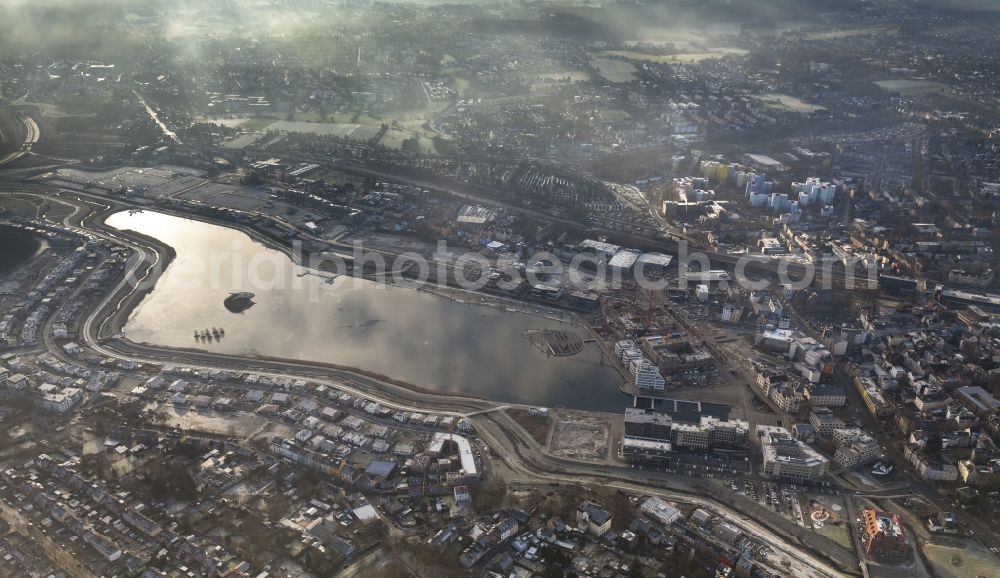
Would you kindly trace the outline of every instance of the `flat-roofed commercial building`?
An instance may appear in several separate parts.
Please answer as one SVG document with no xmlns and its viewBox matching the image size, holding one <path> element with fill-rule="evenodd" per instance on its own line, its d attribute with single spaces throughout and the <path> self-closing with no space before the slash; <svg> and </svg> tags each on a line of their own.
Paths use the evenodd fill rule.
<svg viewBox="0 0 1000 578">
<path fill-rule="evenodd" d="M 846 392 L 843 388 L 835 386 L 815 385 L 815 384 L 805 388 L 804 397 L 809 403 L 811 407 L 844 407 L 846 404 Z"/>
<path fill-rule="evenodd" d="M 957 388 L 956 393 L 959 401 L 968 407 L 973 413 L 982 418 L 986 418 L 1000 412 L 1000 401 L 980 386 L 965 386 Z"/>
<path fill-rule="evenodd" d="M 625 436 L 637 439 L 644 439 L 654 441 L 670 441 L 673 422 L 672 418 L 667 414 L 653 410 L 636 408 L 625 408 Z"/>
<path fill-rule="evenodd" d="M 623 439 L 622 450 L 624 458 L 628 461 L 638 463 L 645 463 L 666 464 L 671 458 L 673 453 L 672 444 L 668 441 L 654 441 L 627 437 Z"/>
<path fill-rule="evenodd" d="M 623 248 L 621 246 L 596 240 L 588 239 L 581 242 L 578 247 L 582 251 L 590 252 L 595 254 L 602 255 L 609 259 L 610 259 Z"/>
<path fill-rule="evenodd" d="M 814 480 L 825 476 L 829 470 L 829 460 L 807 445 L 793 438 L 789 432 L 783 428 L 778 427 L 757 425 L 757 438 L 761 446 L 762 458 L 762 473 L 768 477 L 798 481 Z"/>
<path fill-rule="evenodd" d="M 650 497 L 641 505 L 641 511 L 665 526 L 669 526 L 681 518 L 682 514 L 679 510 L 658 497 Z"/>
<path fill-rule="evenodd" d="M 874 440 L 851 443 L 840 447 L 836 450 L 834 458 L 843 468 L 848 468 L 873 462 L 882 456 L 882 452 L 878 443 Z"/>
<path fill-rule="evenodd" d="M 669 267 L 673 259 L 672 256 L 666 255 L 659 253 L 643 253 L 636 261 L 635 268 L 638 276 L 640 272 L 647 275 L 652 274 L 663 274 Z"/>
<path fill-rule="evenodd" d="M 629 249 L 622 249 L 613 256 L 608 263 L 609 268 L 614 271 L 623 272 L 630 272 L 640 256 L 640 252 Z"/>
<path fill-rule="evenodd" d="M 833 414 L 832 410 L 824 407 L 817 407 L 812 410 L 809 417 L 809 423 L 813 426 L 816 433 L 825 436 L 831 436 L 834 431 L 845 427 L 845 422 Z"/>
<path fill-rule="evenodd" d="M 630 461 L 663 464 L 669 461 L 672 453 L 671 439 L 673 422 L 671 416 L 666 413 L 650 409 L 632 408 L 626 408 L 622 451 L 625 458 Z"/>
<path fill-rule="evenodd" d="M 676 446 L 697 450 L 708 450 L 711 446 L 711 431 L 706 428 L 702 428 L 694 424 L 675 424 L 673 431 Z"/>
</svg>

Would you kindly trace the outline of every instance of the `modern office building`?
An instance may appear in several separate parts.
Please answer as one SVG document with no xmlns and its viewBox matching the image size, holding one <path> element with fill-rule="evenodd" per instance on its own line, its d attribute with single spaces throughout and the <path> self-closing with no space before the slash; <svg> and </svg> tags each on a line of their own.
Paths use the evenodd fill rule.
<svg viewBox="0 0 1000 578">
<path fill-rule="evenodd" d="M 636 408 L 625 408 L 625 425 L 624 436 L 630 438 L 657 441 L 670 441 L 673 422 L 668 414 L 652 410 Z"/>
<path fill-rule="evenodd" d="M 836 462 L 845 468 L 849 468 L 870 463 L 879 459 L 882 455 L 881 446 L 873 439 L 869 437 L 867 439 L 861 438 L 849 442 L 837 448 L 834 457 Z"/>
<path fill-rule="evenodd" d="M 623 443 L 623 455 L 631 461 L 648 461 L 663 462 L 668 460 L 675 451 L 745 450 L 748 438 L 749 423 L 742 420 L 726 420 L 707 415 L 693 416 L 689 420 L 697 416 L 698 422 L 679 421 L 671 417 L 668 413 L 651 409 L 627 408 L 625 414 L 625 425 Z"/>
<path fill-rule="evenodd" d="M 758 425 L 756 431 L 762 454 L 762 473 L 767 476 L 778 479 L 786 479 L 792 481 L 804 481 L 818 479 L 826 475 L 829 470 L 829 460 L 807 445 L 793 438 L 788 431 L 780 427 Z"/>
</svg>

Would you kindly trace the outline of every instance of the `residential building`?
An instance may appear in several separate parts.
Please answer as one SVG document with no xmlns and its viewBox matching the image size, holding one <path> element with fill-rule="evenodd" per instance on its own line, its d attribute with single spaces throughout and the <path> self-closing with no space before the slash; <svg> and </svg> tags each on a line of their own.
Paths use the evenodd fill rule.
<svg viewBox="0 0 1000 578">
<path fill-rule="evenodd" d="M 835 416 L 831 410 L 825 407 L 817 407 L 812 410 L 809 417 L 809 422 L 813 427 L 817 434 L 829 437 L 835 430 L 844 428 L 845 424 L 841 419 Z"/>
<path fill-rule="evenodd" d="M 594 502 L 589 501 L 585 501 L 578 506 L 576 514 L 577 518 L 577 526 L 579 530 L 599 538 L 611 530 L 612 518 L 611 514 L 606 510 Z"/>
<path fill-rule="evenodd" d="M 662 391 L 665 389 L 665 380 L 662 376 L 658 367 L 645 359 L 636 369 L 634 373 L 634 384 L 636 388 L 645 390 Z"/>
<path fill-rule="evenodd" d="M 65 413 L 78 403 L 82 401 L 83 397 L 82 391 L 77 388 L 66 388 L 58 393 L 45 393 L 38 404 L 44 409 L 58 413 Z"/>
<path fill-rule="evenodd" d="M 804 394 L 804 399 L 808 401 L 811 407 L 844 407 L 846 404 L 846 393 L 844 389 L 840 387 L 813 384 L 806 388 Z"/>
<path fill-rule="evenodd" d="M 949 464 L 946 464 L 935 458 L 925 453 L 920 447 L 915 444 L 908 444 L 904 449 L 904 455 L 911 463 L 918 474 L 925 479 L 931 481 L 941 481 L 948 482 L 957 480 L 959 476 L 958 468 Z"/>
<path fill-rule="evenodd" d="M 992 459 L 984 464 L 977 464 L 972 460 L 960 460 L 958 463 L 959 476 L 963 482 L 971 486 L 982 487 L 995 487 L 1000 485 L 1000 459 Z"/>
<path fill-rule="evenodd" d="M 907 558 L 909 554 L 909 546 L 902 522 L 897 514 L 871 509 L 865 509 L 862 514 L 862 525 L 863 529 L 862 544 L 866 554 L 870 557 L 889 560 L 901 560 Z"/>
</svg>

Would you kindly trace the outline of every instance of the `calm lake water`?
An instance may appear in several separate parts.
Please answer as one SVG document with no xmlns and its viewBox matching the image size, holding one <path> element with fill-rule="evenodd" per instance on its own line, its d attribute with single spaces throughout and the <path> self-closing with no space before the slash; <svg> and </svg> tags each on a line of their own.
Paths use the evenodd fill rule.
<svg viewBox="0 0 1000 578">
<path fill-rule="evenodd" d="M 4 227 L 0 227 L 0 271 L 6 271 L 14 268 L 39 254 L 45 247 L 45 242 L 37 237 L 18 229 Z"/>
<path fill-rule="evenodd" d="M 571 357 L 551 358 L 523 339 L 525 329 L 566 329 L 585 337 L 585 330 L 569 322 L 487 306 L 468 304 L 409 288 L 387 287 L 348 277 L 337 278 L 332 284 L 315 275 L 300 276 L 306 269 L 294 265 L 286 255 L 257 243 L 239 230 L 152 212 L 133 213 L 121 212 L 107 219 L 110 226 L 140 232 L 174 247 L 177 255 L 154 289 L 132 313 L 123 332 L 134 342 L 244 355 L 256 355 L 339 364 L 385 375 L 428 389 L 468 393 L 500 401 L 619 412 L 628 400 L 617 390 L 622 378 L 602 357 L 597 344 L 586 344 L 582 353 Z M 222 303 L 232 292 L 254 292 L 256 305 L 240 314 L 230 313 Z M 206 341 L 194 338 L 194 332 L 216 327 L 225 329 L 224 338 Z"/>
</svg>

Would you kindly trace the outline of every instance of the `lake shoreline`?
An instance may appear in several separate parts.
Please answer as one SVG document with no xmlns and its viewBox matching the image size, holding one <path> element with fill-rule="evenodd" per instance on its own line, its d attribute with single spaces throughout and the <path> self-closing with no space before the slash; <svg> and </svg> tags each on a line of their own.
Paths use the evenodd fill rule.
<svg viewBox="0 0 1000 578">
<path fill-rule="evenodd" d="M 626 402 L 619 389 L 621 373 L 599 346 L 587 345 L 586 353 L 565 366 L 555 365 L 552 359 L 542 357 L 522 336 L 526 329 L 571 327 L 585 338 L 592 336 L 587 326 L 575 313 L 477 292 L 454 293 L 459 289 L 444 287 L 439 291 L 410 284 L 389 284 L 377 291 L 332 289 L 334 302 L 349 301 L 338 308 L 322 299 L 307 304 L 293 298 L 304 294 L 282 289 L 272 300 L 270 314 L 285 306 L 292 317 L 313 306 L 301 325 L 289 325 L 286 319 L 267 325 L 266 347 L 253 338 L 235 339 L 249 326 L 256 332 L 262 318 L 240 325 L 240 317 L 222 317 L 226 333 L 218 348 L 185 345 L 174 326 L 168 334 L 149 322 L 150 315 L 134 324 L 170 272 L 166 266 L 151 290 L 128 301 L 129 313 L 117 318 L 125 339 L 141 348 L 155 348 L 254 360 L 284 362 L 347 371 L 417 392 L 525 405 L 569 405 L 582 410 L 606 410 Z M 194 226 L 219 227 L 248 238 L 260 250 L 276 251 L 301 269 L 290 247 L 244 226 L 237 227 L 166 212 L 148 212 L 189 222 Z M 368 295 L 376 312 L 317 336 L 311 319 L 326 313 L 331 322 L 351 321 L 351 300 L 356 293 Z M 441 330 L 440 344 L 431 333 L 424 342 L 420 330 L 427 313 L 408 311 L 425 309 L 431 312 L 446 309 L 443 319 L 453 318 L 456 334 Z M 134 233 L 163 247 L 172 247 L 171 240 L 126 223 L 114 223 L 111 215 L 104 224 L 110 229 Z M 190 306 L 199 311 L 197 327 L 220 326 L 212 295 L 208 295 L 209 302 L 196 302 Z M 403 328 L 392 326 L 393 313 L 376 315 L 385 302 L 400 303 L 404 313 Z M 367 355 L 353 356 L 350 347 L 354 342 L 379 342 L 385 345 L 367 345 Z M 172 325 L 185 325 L 184 314 L 171 317 Z M 227 318 L 238 322 L 236 331 L 224 323 Z M 333 354 L 318 354 L 319 343 Z M 384 297 L 384 290 L 405 292 Z M 530 356 L 518 350 L 523 346 L 531 348 Z M 360 283 L 372 283 L 371 279 L 351 278 Z M 465 294 L 477 296 L 474 301 L 464 299 Z M 187 248 L 174 248 L 183 257 Z M 421 334 L 417 343 L 409 333 Z M 184 329 L 184 337 L 190 339 L 189 327 Z M 389 356 L 384 364 L 378 355 Z M 347 352 L 340 352 L 346 339 Z M 347 307 L 344 320 L 339 312 Z M 571 402 L 586 399 L 581 405 Z M 344 362 L 348 359 L 367 363 Z M 510 383 L 502 381 L 509 375 Z"/>
</svg>

